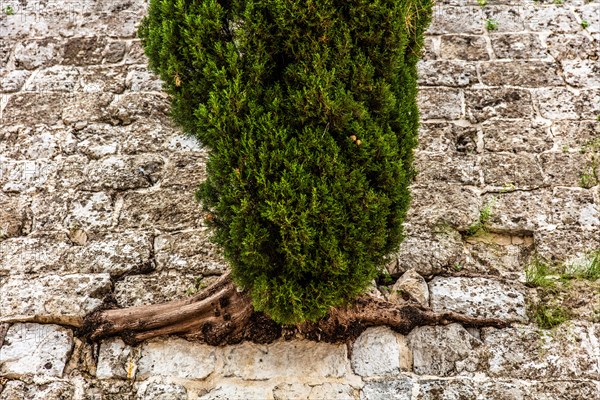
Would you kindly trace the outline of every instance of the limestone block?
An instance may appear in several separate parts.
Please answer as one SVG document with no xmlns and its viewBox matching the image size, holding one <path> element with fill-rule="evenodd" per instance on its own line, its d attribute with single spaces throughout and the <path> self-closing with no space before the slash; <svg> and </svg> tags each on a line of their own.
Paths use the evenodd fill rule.
<svg viewBox="0 0 600 400">
<path fill-rule="evenodd" d="M 96 122 L 105 123 L 111 122 L 115 118 L 113 115 L 113 110 L 109 108 L 114 98 L 113 93 L 74 93 L 69 97 L 68 102 L 62 111 L 62 122 L 66 125 L 88 124 Z"/>
<path fill-rule="evenodd" d="M 104 189 L 127 190 L 146 188 L 156 184 L 162 178 L 163 172 L 164 160 L 157 155 L 141 154 L 134 156 L 110 156 L 98 161 L 94 161 L 88 164 L 84 172 L 86 179 L 80 186 L 81 189 L 86 190 L 96 191 Z"/>
<path fill-rule="evenodd" d="M 56 124 L 60 121 L 63 110 L 68 101 L 69 93 L 29 93 L 25 92 L 12 95 L 8 100 L 3 110 L 0 123 L 5 126 L 20 124 L 31 126 L 42 124 L 52 125 Z"/>
<path fill-rule="evenodd" d="M 558 187 L 553 190 L 553 196 L 551 202 L 551 222 L 555 225 L 563 227 L 576 226 L 580 226 L 585 229 L 599 229 L 600 225 L 600 204 L 595 204 L 593 194 L 591 191 L 581 188 L 562 188 Z"/>
<path fill-rule="evenodd" d="M 478 220 L 481 206 L 481 200 L 478 192 L 470 187 L 466 186 L 451 184 L 437 184 L 434 191 L 431 186 L 419 187 L 412 188 L 412 208 L 408 210 L 407 220 L 414 224 L 434 226 L 439 225 L 448 225 L 458 230 L 466 230 L 474 221 Z"/>
<path fill-rule="evenodd" d="M 28 84 L 25 90 L 30 91 L 43 93 L 46 92 L 72 92 L 78 89 L 79 71 L 77 68 L 69 66 L 52 66 L 52 67 L 38 71 L 32 80 Z"/>
<path fill-rule="evenodd" d="M 182 379 L 205 379 L 214 371 L 216 358 L 215 353 L 215 348 L 205 345 L 176 338 L 164 340 L 158 340 L 147 342 L 142 345 L 137 376 L 138 379 L 146 379 L 152 376 L 159 376 L 174 377 Z"/>
<path fill-rule="evenodd" d="M 591 169 L 592 165 L 589 161 L 588 156 L 579 152 L 569 151 L 571 152 L 551 152 L 545 153 L 540 156 L 541 163 L 546 180 L 549 184 L 557 186 L 563 186 L 580 187 L 582 175 L 586 173 L 591 174 Z"/>
<path fill-rule="evenodd" d="M 581 255 L 592 250 L 600 248 L 600 239 L 597 234 L 597 228 L 593 227 L 589 229 L 577 228 L 566 228 L 568 229 L 558 228 L 547 230 L 538 230 L 534 232 L 534 237 L 536 244 L 536 250 L 539 256 L 552 262 L 559 262 L 563 261 L 570 256 Z"/>
<path fill-rule="evenodd" d="M 455 265 L 463 263 L 463 258 L 465 257 L 463 244 L 461 235 L 455 230 L 448 229 L 446 230 L 441 230 L 435 233 L 431 232 L 408 235 L 401 244 L 398 252 L 395 256 L 397 263 L 388 271 L 394 275 L 399 275 L 413 268 L 419 274 L 428 276 L 448 270 L 452 270 Z"/>
<path fill-rule="evenodd" d="M 423 277 L 417 273 L 414 269 L 410 269 L 403 274 L 395 283 L 392 288 L 391 294 L 388 296 L 388 300 L 392 302 L 399 302 L 401 303 L 407 300 L 414 301 L 426 307 L 429 307 L 429 292 L 427 283 Z"/>
<path fill-rule="evenodd" d="M 137 400 L 144 400 L 149 399 L 158 400 L 187 400 L 188 396 L 186 388 L 180 384 L 172 383 L 148 382 L 144 382 L 138 385 L 137 394 Z"/>
<path fill-rule="evenodd" d="M 565 80 L 570 85 L 576 87 L 596 87 L 600 86 L 600 67 L 597 61 L 589 60 L 566 60 L 561 63 Z"/>
<path fill-rule="evenodd" d="M 503 88 L 491 89 L 465 90 L 465 99 L 467 116 L 471 122 L 482 122 L 487 119 L 494 118 L 520 118 L 529 119 L 533 117 L 533 106 L 530 92 L 526 90 L 502 87 Z"/>
<path fill-rule="evenodd" d="M 427 31 L 430 34 L 465 33 L 475 33 L 473 34 L 483 33 L 483 24 L 481 23 L 483 16 L 481 8 L 477 6 L 465 6 L 461 3 L 462 7 L 454 7 L 446 6 L 436 7 L 433 16 L 433 20 Z"/>
<path fill-rule="evenodd" d="M 577 111 L 582 119 L 587 119 L 596 120 L 600 114 L 600 88 L 591 88 L 593 89 L 583 90 L 580 92 L 580 96 L 577 97 L 575 102 Z"/>
<path fill-rule="evenodd" d="M 32 384 L 26 383 L 20 380 L 7 381 L 5 388 L 0 393 L 0 400 L 76 400 L 74 387 L 67 382 L 61 381 L 51 382 L 43 384 Z"/>
<path fill-rule="evenodd" d="M 31 228 L 31 212 L 26 203 L 24 198 L 12 195 L 7 195 L 0 193 L 0 204 L 4 205 L 0 211 L 0 241 L 9 238 L 28 234 Z M 3 256 L 0 260 L 0 270 L 2 270 L 2 266 L 4 262 Z M 0 246 L 2 246 L 2 242 L 0 242 Z"/>
<path fill-rule="evenodd" d="M 125 81 L 127 72 L 127 66 L 89 66 L 81 70 L 80 75 L 80 90 L 89 93 L 96 93 L 107 92 L 119 94 L 124 92 L 126 85 Z"/>
<path fill-rule="evenodd" d="M 353 400 L 357 398 L 356 390 L 347 384 L 337 383 L 327 383 L 311 386 L 299 383 L 292 383 L 290 384 L 280 384 L 273 389 L 273 396 L 274 400 L 298 400 L 302 399 L 313 400 L 321 400 L 325 399 L 332 400 Z"/>
<path fill-rule="evenodd" d="M 103 58 L 104 51 L 107 46 L 107 38 L 103 36 L 94 36 L 92 37 L 75 37 L 68 40 L 64 46 L 63 59 L 63 64 L 80 66 L 100 64 Z"/>
<path fill-rule="evenodd" d="M 476 347 L 480 346 L 481 342 L 470 334 L 460 324 L 453 324 L 445 326 L 428 326 L 415 328 L 407 337 L 409 347 L 412 351 L 413 355 L 413 367 L 416 374 L 423 375 L 452 376 L 465 370 L 473 370 L 476 364 L 464 362 Z"/>
<path fill-rule="evenodd" d="M 168 98 L 164 93 L 127 92 L 122 95 L 115 97 L 115 101 L 111 104 L 107 111 L 111 118 L 112 123 L 119 125 L 129 125 L 137 121 L 146 121 L 159 118 L 157 119 L 167 122 L 169 115 L 169 105 Z"/>
<path fill-rule="evenodd" d="M 484 181 L 487 185 L 498 186 L 508 186 L 512 185 L 518 188 L 536 188 L 542 186 L 544 182 L 544 178 L 542 174 L 542 169 L 538 158 L 534 155 L 523 153 L 516 154 L 512 153 L 493 153 L 483 155 L 481 161 L 481 168 L 483 172 Z"/>
<path fill-rule="evenodd" d="M 563 34 L 552 32 L 546 39 L 546 44 L 549 54 L 555 59 L 560 61 L 577 59 L 584 60 L 588 59 L 593 60 L 598 57 L 599 53 L 598 46 L 590 36 L 583 33 L 575 34 Z"/>
<path fill-rule="evenodd" d="M 598 3 L 592 2 L 587 2 L 582 6 L 577 8 L 576 13 L 578 13 L 580 18 L 588 22 L 588 26 L 585 30 L 592 33 L 596 33 L 600 32 L 600 7 Z"/>
<path fill-rule="evenodd" d="M 87 314 L 101 305 L 104 297 L 109 291 L 111 287 L 111 282 L 108 274 L 74 274 L 61 276 L 52 275 L 36 278 L 17 276 L 9 277 L 4 285 L 0 287 L 0 320 L 9 321 L 13 318 L 30 317 L 46 317 L 59 318 L 71 323 L 78 322 Z"/>
<path fill-rule="evenodd" d="M 581 26 L 578 24 L 574 14 L 569 8 L 558 6 L 550 6 L 548 7 L 525 7 L 523 10 L 523 15 L 526 25 L 531 31 L 542 32 L 546 31 L 566 33 L 581 31 Z"/>
<path fill-rule="evenodd" d="M 517 191 L 489 195 L 484 199 L 486 203 L 491 205 L 491 215 L 487 225 L 492 230 L 519 232 L 531 232 L 546 228 L 551 224 L 551 217 L 549 207 L 552 195 L 551 191 L 547 189 L 539 189 L 525 192 Z"/>
<path fill-rule="evenodd" d="M 508 328 L 504 329 L 486 328 L 482 329 L 482 340 L 484 345 L 477 349 L 477 353 L 474 357 L 479 360 L 489 376 L 513 377 L 519 379 L 541 380 L 598 379 L 599 367 L 597 361 L 597 340 L 592 337 L 592 328 L 590 323 L 579 322 L 561 325 L 551 332 L 543 331 L 533 326 Z"/>
<path fill-rule="evenodd" d="M 49 160 L 41 159 L 39 160 L 4 160 L 0 166 L 0 187 L 3 192 L 8 193 L 19 193 L 30 192 L 45 187 L 55 173 L 57 166 L 55 162 Z"/>
<path fill-rule="evenodd" d="M 0 45 L 0 67 L 4 67 L 5 66 L 10 55 L 11 54 L 14 43 L 11 41 L 6 40 L 1 44 Z"/>
<path fill-rule="evenodd" d="M 592 144 L 597 137 L 597 132 L 600 132 L 600 121 L 555 121 L 553 124 L 551 129 L 553 133 L 556 146 L 557 149 L 564 151 L 580 151 Z"/>
<path fill-rule="evenodd" d="M 547 51 L 543 48 L 541 40 L 539 35 L 530 33 L 519 33 L 503 34 L 499 33 L 497 34 L 490 34 L 490 38 L 493 51 L 498 59 L 509 59 L 513 60 L 526 59 L 543 59 L 548 57 Z"/>
<path fill-rule="evenodd" d="M 360 399 L 363 400 L 377 400 L 381 399 L 398 400 L 412 400 L 412 395 L 414 383 L 410 377 L 402 377 L 399 379 L 367 382 L 362 389 Z"/>
<path fill-rule="evenodd" d="M 72 331 L 57 325 L 46 325 L 17 323 L 10 327 L 4 340 L 4 344 L 0 349 L 0 374 L 7 377 L 21 377 L 28 374 L 61 377 L 73 345 Z"/>
<path fill-rule="evenodd" d="M 272 386 L 264 383 L 264 382 L 258 384 L 250 382 L 241 382 L 237 383 L 223 382 L 207 393 L 199 396 L 197 400 L 238 400 L 261 399 L 271 399 L 272 391 Z"/>
<path fill-rule="evenodd" d="M 570 119 L 578 119 L 579 117 L 578 108 L 576 104 L 578 95 L 571 91 L 565 88 L 543 88 L 535 91 L 541 115 L 545 118 L 553 120 Z"/>
<path fill-rule="evenodd" d="M 460 87 L 467 86 L 478 83 L 477 72 L 474 64 L 462 61 L 423 60 L 418 63 L 419 77 L 419 84 L 423 86 L 451 86 Z"/>
<path fill-rule="evenodd" d="M 181 233 L 167 234 L 157 236 L 154 241 L 155 256 L 157 263 L 157 269 L 166 271 L 173 269 L 192 274 L 201 275 L 220 275 L 226 271 L 227 265 L 223 257 L 221 250 L 214 245 L 209 238 L 210 232 L 205 228 Z"/>
<path fill-rule="evenodd" d="M 301 376 L 309 382 L 321 382 L 326 377 L 339 378 L 344 377 L 349 369 L 346 346 L 342 344 L 337 345 L 307 341 L 293 341 L 289 342 L 278 342 L 268 345 L 259 345 L 248 343 L 224 348 L 225 365 L 223 371 L 224 376 L 241 378 L 245 380 L 265 380 L 278 377 L 295 378 Z"/>
<path fill-rule="evenodd" d="M 12 238 L 0 241 L 0 275 L 27 275 L 32 274 L 47 273 L 61 270 L 64 257 L 70 246 L 65 235 L 61 233 L 38 233 L 31 235 Z"/>
<path fill-rule="evenodd" d="M 206 150 L 196 151 L 197 142 L 191 137 L 172 137 L 167 146 L 174 152 L 169 159 L 164 172 L 164 178 L 160 185 L 164 187 L 174 186 L 195 188 L 206 179 L 206 162 L 208 158 Z"/>
<path fill-rule="evenodd" d="M 517 32 L 524 31 L 524 22 L 521 13 L 521 7 L 517 7 L 510 5 L 500 5 L 498 6 L 490 5 L 483 8 L 484 19 L 494 19 L 498 24 L 496 32 Z"/>
<path fill-rule="evenodd" d="M 456 60 L 477 61 L 488 60 L 489 56 L 487 48 L 487 44 L 483 36 L 463 35 L 446 35 L 441 37 L 440 53 L 442 59 L 451 60 Z"/>
<path fill-rule="evenodd" d="M 512 321 L 527 322 L 525 298 L 523 292 L 511 285 L 491 279 L 484 278 L 436 277 L 429 283 L 431 308 L 437 311 L 452 311 L 476 317 L 497 318 Z"/>
<path fill-rule="evenodd" d="M 511 152 L 516 153 L 520 152 L 539 153 L 552 149 L 553 144 L 553 138 L 548 125 L 539 121 L 506 119 L 492 119 L 484 122 L 481 126 L 485 150 L 496 152 Z"/>
<path fill-rule="evenodd" d="M 115 210 L 115 200 L 109 192 L 85 192 L 84 191 L 73 194 L 68 206 L 68 214 L 64 221 L 64 225 L 70 229 L 83 229 L 87 231 L 101 231 L 109 227 L 113 224 L 112 217 Z"/>
<path fill-rule="evenodd" d="M 12 70 L 0 69 L 0 93 L 7 93 L 16 92 L 20 90 L 24 84 L 31 74 L 31 72 L 26 70 Z"/>
<path fill-rule="evenodd" d="M 440 153 L 416 152 L 415 165 L 417 171 L 418 171 L 415 182 L 420 185 L 445 183 L 470 185 L 475 186 L 479 184 L 480 178 L 480 169 L 477 164 L 477 156 L 473 154 L 461 154 L 455 155 L 451 153 Z"/>
<path fill-rule="evenodd" d="M 419 137 L 419 151 L 436 152 L 447 152 L 474 153 L 478 150 L 477 145 L 478 138 L 477 127 L 469 125 L 464 126 L 449 122 L 423 122 L 420 124 Z"/>
<path fill-rule="evenodd" d="M 60 45 L 55 39 L 44 38 L 46 39 L 33 40 L 29 40 L 17 43 L 14 49 L 14 59 L 16 67 L 31 70 L 57 64 L 59 60 Z"/>
<path fill-rule="evenodd" d="M 201 226 L 204 219 L 204 215 L 199 204 L 194 198 L 193 189 L 185 190 L 166 188 L 157 188 L 151 192 L 140 193 L 135 191 L 124 194 L 123 204 L 118 223 L 123 228 L 140 228 L 172 230 L 185 229 Z"/>
<path fill-rule="evenodd" d="M 128 346 L 120 338 L 114 338 L 101 342 L 96 371 L 96 377 L 99 379 L 134 379 L 137 372 L 139 357 L 139 351 Z"/>
<path fill-rule="evenodd" d="M 402 370 L 404 371 L 411 370 L 412 364 L 411 355 L 406 342 L 406 337 L 397 333 L 386 327 L 367 328 L 356 340 L 353 345 L 351 361 L 354 372 L 358 375 L 367 377 L 381 375 L 396 374 Z"/>
<path fill-rule="evenodd" d="M 480 70 L 482 83 L 489 86 L 502 86 L 508 83 L 515 86 L 528 87 L 565 86 L 565 83 L 559 74 L 560 66 L 554 62 L 538 61 L 528 61 L 508 60 L 506 61 L 496 61 L 481 63 Z"/>
<path fill-rule="evenodd" d="M 425 120 L 428 119 L 459 119 L 462 115 L 462 94 L 458 89 L 450 88 L 425 88 L 419 91 L 418 99 L 421 118 Z"/>
<path fill-rule="evenodd" d="M 422 379 L 419 383 L 419 391 L 418 400 L 433 400 L 441 398 L 450 400 L 467 399 L 500 399 L 522 399 L 523 393 L 522 383 L 517 381 L 483 381 L 460 378 L 451 380 L 431 379 Z"/>
</svg>

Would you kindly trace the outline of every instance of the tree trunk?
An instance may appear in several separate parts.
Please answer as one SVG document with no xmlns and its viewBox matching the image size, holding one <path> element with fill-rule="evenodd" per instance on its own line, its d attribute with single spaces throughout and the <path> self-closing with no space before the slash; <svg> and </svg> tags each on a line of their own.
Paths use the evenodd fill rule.
<svg viewBox="0 0 600 400">
<path fill-rule="evenodd" d="M 395 304 L 367 296 L 362 297 L 346 308 L 332 309 L 328 316 L 314 323 L 309 322 L 295 326 L 281 326 L 262 313 L 255 312 L 248 295 L 238 290 L 227 273 L 217 282 L 197 295 L 186 299 L 155 305 L 97 311 L 87 316 L 81 332 L 91 340 L 120 335 L 130 345 L 158 336 L 176 335 L 213 345 L 235 344 L 244 341 L 260 343 L 269 343 L 281 337 L 289 338 L 298 337 L 319 341 L 338 342 L 355 339 L 366 327 L 384 325 L 406 335 L 415 327 L 426 325 L 444 325 L 455 322 L 468 326 L 482 326 L 505 327 L 507 322 L 499 319 L 477 318 L 451 312 L 437 313 L 428 308 L 413 303 Z"/>
</svg>

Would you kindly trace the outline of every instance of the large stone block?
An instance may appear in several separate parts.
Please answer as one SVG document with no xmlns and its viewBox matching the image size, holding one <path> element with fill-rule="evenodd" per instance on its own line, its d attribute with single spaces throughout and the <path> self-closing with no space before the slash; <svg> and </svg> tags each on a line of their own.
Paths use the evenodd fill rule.
<svg viewBox="0 0 600 400">
<path fill-rule="evenodd" d="M 474 64 L 462 61 L 447 61 L 435 60 L 429 61 L 425 60 L 418 63 L 419 77 L 419 84 L 423 86 L 453 86 L 458 87 L 467 86 L 478 83 L 477 72 Z"/>
<path fill-rule="evenodd" d="M 463 99 L 463 95 L 458 89 L 448 88 L 426 88 L 419 91 L 418 99 L 421 116 L 422 119 L 459 119 L 463 114 L 462 109 Z"/>
<path fill-rule="evenodd" d="M 0 69 L 0 93 L 10 93 L 19 91 L 23 86 L 31 74 L 31 72 L 26 70 L 12 70 Z"/>
<path fill-rule="evenodd" d="M 9 321 L 13 319 L 38 317 L 37 318 L 51 317 L 55 320 L 61 319 L 70 324 L 79 324 L 84 316 L 101 305 L 104 297 L 111 290 L 111 282 L 108 274 L 89 275 L 85 274 L 73 274 L 63 276 L 51 275 L 38 278 L 19 276 L 9 277 L 5 284 L 0 287 L 0 321 Z"/>
<path fill-rule="evenodd" d="M 367 382 L 362 389 L 360 397 L 361 400 L 412 400 L 412 396 L 414 383 L 409 376 L 398 379 L 379 381 Z"/>
<path fill-rule="evenodd" d="M 114 297 L 117 303 L 122 307 L 128 307 L 155 304 L 168 301 L 180 299 L 195 293 L 202 287 L 206 287 L 213 283 L 216 277 L 210 277 L 202 278 L 198 275 L 186 274 L 182 272 L 172 270 L 170 271 L 139 275 L 131 275 L 127 276 L 115 283 L 114 293 Z"/>
<path fill-rule="evenodd" d="M 174 383 L 148 382 L 144 382 L 138 385 L 137 393 L 137 400 L 155 399 L 156 400 L 188 400 L 188 393 L 186 388 L 182 385 Z"/>
<path fill-rule="evenodd" d="M 70 66 L 52 66 L 52 67 L 38 71 L 32 80 L 28 84 L 25 90 L 35 92 L 72 92 L 79 89 L 79 71 L 77 68 Z"/>
<path fill-rule="evenodd" d="M 209 237 L 210 233 L 206 228 L 187 232 L 161 235 L 155 238 L 154 242 L 155 258 L 157 262 L 157 269 L 162 271 L 175 270 L 191 274 L 202 275 L 219 275 L 225 272 L 227 266 L 220 249 L 211 242 Z"/>
<path fill-rule="evenodd" d="M 505 187 L 512 186 L 519 188 L 537 188 L 543 186 L 544 180 L 542 173 L 542 168 L 538 159 L 535 155 L 524 153 L 493 153 L 483 155 L 481 159 L 481 167 L 485 184 L 495 186 Z"/>
<path fill-rule="evenodd" d="M 91 93 L 100 92 L 120 94 L 124 92 L 126 85 L 125 81 L 127 72 L 127 66 L 89 66 L 81 70 L 80 75 L 80 90 L 84 92 Z"/>
<path fill-rule="evenodd" d="M 514 33 L 512 34 L 491 34 L 490 38 L 493 51 L 497 58 L 510 60 L 519 59 L 542 59 L 547 58 L 547 52 L 543 47 L 539 35 L 528 33 Z"/>
<path fill-rule="evenodd" d="M 503 88 L 491 89 L 465 90 L 466 115 L 473 122 L 483 122 L 484 120 L 496 117 L 505 118 L 517 118 L 530 119 L 533 117 L 534 111 L 530 92 L 526 90 L 501 87 Z"/>
<path fill-rule="evenodd" d="M 518 285 L 511 285 L 492 279 L 483 278 L 435 277 L 429 284 L 431 308 L 438 312 L 452 311 L 476 317 L 495 318 L 511 321 L 527 322 L 527 317 L 525 299 L 522 289 Z"/>
<path fill-rule="evenodd" d="M 424 122 L 420 124 L 418 150 L 437 153 L 448 153 L 452 152 L 465 153 L 474 153 L 478 151 L 478 132 L 476 126 L 446 122 Z"/>
<path fill-rule="evenodd" d="M 29 375 L 41 375 L 61 377 L 73 345 L 72 331 L 57 325 L 46 325 L 17 323 L 10 327 L 4 340 L 4 344 L 0 349 L 0 374 L 6 377 L 20 378 Z"/>
<path fill-rule="evenodd" d="M 490 58 L 488 53 L 487 42 L 483 36 L 463 35 L 447 35 L 441 37 L 440 54 L 442 59 L 451 60 L 457 60 L 476 61 L 487 60 Z"/>
<path fill-rule="evenodd" d="M 98 357 L 98 361 L 96 369 L 96 377 L 99 379 L 134 379 L 137 371 L 140 354 L 139 350 L 126 345 L 120 338 L 112 338 L 101 343 Z"/>
<path fill-rule="evenodd" d="M 105 189 L 113 189 L 122 191 L 145 188 L 155 185 L 163 176 L 164 159 L 157 155 L 147 154 L 141 154 L 136 156 L 110 156 L 101 160 L 90 162 L 86 167 L 84 173 L 87 179 L 78 187 L 84 190 L 97 191 Z"/>
<path fill-rule="evenodd" d="M 543 117 L 551 120 L 574 119 L 579 119 L 579 110 L 576 104 L 579 96 L 572 91 L 566 88 L 544 88 L 536 90 L 536 96 L 539 107 L 540 113 Z"/>
<path fill-rule="evenodd" d="M 75 388 L 67 382 L 63 381 L 50 381 L 46 383 L 36 384 L 27 383 L 20 380 L 7 381 L 5 388 L 0 392 L 0 400 L 73 400 L 78 399 L 75 394 Z"/>
<path fill-rule="evenodd" d="M 441 5 L 434 8 L 433 19 L 431 24 L 428 29 L 429 34 L 465 33 L 472 33 L 474 34 L 483 33 L 483 26 L 482 22 L 483 14 L 481 8 L 475 5 L 471 6 L 465 6 L 462 3 L 460 7 L 445 6 Z"/>
<path fill-rule="evenodd" d="M 577 21 L 573 12 L 570 8 L 554 5 L 556 6 L 536 7 L 525 7 L 523 10 L 523 15 L 526 25 L 530 30 L 538 32 L 556 32 L 565 33 L 576 32 L 582 29 Z"/>
<path fill-rule="evenodd" d="M 594 195 L 592 191 L 581 188 L 568 188 L 556 187 L 553 192 L 553 196 L 551 202 L 551 224 L 565 228 L 575 226 L 591 230 L 598 229 L 600 232 L 600 204 L 595 203 Z"/>
<path fill-rule="evenodd" d="M 516 153 L 520 152 L 539 153 L 552 149 L 553 145 L 553 138 L 550 130 L 550 126 L 546 123 L 533 120 L 493 119 L 484 122 L 481 126 L 485 150 L 496 152 L 511 152 Z"/>
<path fill-rule="evenodd" d="M 596 87 L 600 86 L 600 67 L 598 61 L 588 60 L 576 60 L 574 61 L 568 60 L 562 61 L 563 76 L 566 82 L 570 85 L 576 87 Z"/>
<path fill-rule="evenodd" d="M 509 82 L 513 86 L 530 87 L 562 86 L 566 85 L 559 73 L 560 68 L 555 62 L 537 61 L 525 61 L 510 60 L 506 61 L 497 61 L 481 63 L 480 68 L 481 79 L 483 84 L 490 86 L 502 86 Z"/>
<path fill-rule="evenodd" d="M 27 276 L 32 274 L 47 273 L 59 271 L 64 272 L 63 265 L 64 259 L 70 247 L 66 234 L 52 232 L 54 233 L 36 233 L 32 235 L 12 238 L 0 241 L 0 276 L 4 275 Z"/>
<path fill-rule="evenodd" d="M 546 39 L 546 46 L 549 53 L 553 58 L 560 61 L 569 60 L 574 60 L 578 59 L 583 60 L 589 59 L 593 61 L 595 59 L 600 55 L 600 49 L 597 41 L 595 42 L 593 38 L 583 32 L 578 34 L 566 34 L 556 33 L 552 32 Z"/>
<path fill-rule="evenodd" d="M 575 228 L 561 228 L 552 227 L 555 229 L 541 230 L 534 231 L 534 236 L 536 244 L 536 253 L 543 259 L 557 263 L 563 262 L 567 259 L 574 256 L 579 256 L 593 250 L 600 249 L 600 238 L 597 234 L 597 227 L 592 227 L 591 229 Z"/>
<path fill-rule="evenodd" d="M 519 6 L 522 4 L 510 4 L 509 1 L 507 5 L 503 4 L 497 6 L 493 5 L 490 5 L 483 8 L 484 19 L 494 19 L 497 23 L 496 32 L 523 32 L 525 27 L 521 11 L 522 7 Z"/>
<path fill-rule="evenodd" d="M 138 379 L 146 379 L 153 376 L 161 376 L 185 379 L 201 380 L 207 378 L 215 369 L 215 348 L 205 345 L 174 338 L 172 339 L 151 341 L 143 344 L 141 348 L 141 355 L 139 361 L 137 376 Z"/>
<path fill-rule="evenodd" d="M 590 146 L 596 140 L 598 131 L 600 133 L 600 121 L 555 121 L 551 128 L 556 146 L 557 150 L 568 151 L 572 150 L 581 151 Z"/>
<path fill-rule="evenodd" d="M 545 176 L 545 180 L 550 184 L 554 186 L 567 186 L 578 187 L 582 185 L 582 178 L 584 174 L 588 174 L 593 175 L 592 170 L 593 165 L 587 155 L 580 152 L 571 151 L 567 152 L 551 152 L 543 153 L 540 157 L 541 164 Z"/>
<path fill-rule="evenodd" d="M 343 378 L 350 370 L 346 346 L 342 344 L 335 345 L 331 344 L 306 341 L 292 341 L 288 342 L 278 342 L 268 345 L 259 345 L 248 343 L 225 348 L 223 353 L 225 364 L 223 371 L 224 376 L 241 378 L 245 380 L 264 380 L 276 378 L 296 378 L 301 376 L 306 383 L 320 383 L 325 378 Z"/>
<path fill-rule="evenodd" d="M 481 345 L 480 341 L 474 337 L 459 324 L 452 324 L 445 326 L 428 326 L 415 328 L 407 337 L 409 346 L 413 353 L 413 368 L 415 373 L 421 375 L 452 376 L 457 374 L 465 370 L 474 370 L 475 365 L 464 361 L 473 352 L 475 348 Z"/>
<path fill-rule="evenodd" d="M 14 49 L 14 60 L 16 68 L 21 68 L 31 70 L 43 67 L 54 65 L 58 63 L 60 59 L 60 43 L 54 39 L 48 38 L 35 40 L 29 40 L 17 43 Z"/>
<path fill-rule="evenodd" d="M 357 338 L 353 345 L 351 362 L 354 372 L 358 375 L 368 377 L 372 376 L 396 374 L 401 371 L 410 371 L 412 368 L 412 355 L 407 347 L 406 337 L 392 331 L 386 327 L 377 327 L 368 329 Z"/>
<path fill-rule="evenodd" d="M 461 154 L 457 155 L 445 153 L 416 152 L 415 165 L 417 172 L 415 184 L 419 185 L 436 184 L 459 184 L 477 186 L 480 182 L 480 169 L 477 163 L 478 159 L 476 155 L 472 154 Z"/>
<path fill-rule="evenodd" d="M 491 215 L 487 223 L 489 228 L 493 230 L 500 231 L 518 233 L 527 233 L 545 228 L 551 223 L 551 219 L 549 207 L 552 195 L 551 191 L 544 189 L 538 189 L 530 191 L 510 191 L 493 195 L 489 195 L 485 198 L 486 204 L 490 205 Z"/>
</svg>

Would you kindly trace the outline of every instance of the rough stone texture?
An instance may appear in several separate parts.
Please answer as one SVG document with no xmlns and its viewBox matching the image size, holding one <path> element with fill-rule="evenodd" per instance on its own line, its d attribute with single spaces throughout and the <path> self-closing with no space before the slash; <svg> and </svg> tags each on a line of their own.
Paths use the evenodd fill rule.
<svg viewBox="0 0 600 400">
<path fill-rule="evenodd" d="M 4 339 L 4 343 L 0 349 L 0 376 L 13 377 L 20 377 L 28 374 L 61 377 L 73 345 L 73 339 L 71 330 L 55 325 L 22 324 L 18 323 L 11 326 Z"/>
<path fill-rule="evenodd" d="M 115 339 L 103 342 L 99 349 L 75 337 L 72 344 L 56 347 L 74 334 L 67 328 L 18 322 L 51 319 L 73 327 L 88 312 L 106 303 L 126 306 L 155 303 L 191 295 L 210 283 L 227 268 L 222 256 L 209 241 L 201 208 L 192 197 L 204 176 L 208 151 L 170 122 L 167 96 L 161 92 L 161 82 L 150 71 L 135 30 L 148 5 L 146 0 L 120 0 L 105 2 L 22 1 L 12 3 L 15 15 L 0 14 L 0 318 L 0 353 L 31 350 L 22 361 L 0 361 L 0 399 L 146 399 L 317 398 L 338 399 L 593 399 L 600 391 L 597 287 L 585 281 L 572 282 L 576 295 L 569 299 L 576 321 L 549 332 L 521 323 L 504 330 L 473 330 L 455 326 L 418 328 L 408 336 L 409 348 L 401 351 L 400 336 L 384 328 L 369 330 L 349 347 L 291 341 L 264 346 L 245 344 L 216 350 L 177 340 L 159 340 L 132 348 Z M 489 1 L 485 8 L 473 1 L 451 0 L 437 2 L 419 68 L 421 123 L 412 206 L 405 225 L 406 239 L 386 266 L 395 279 L 411 269 L 429 281 L 433 308 L 517 319 L 525 324 L 525 305 L 535 300 L 534 290 L 524 288 L 525 270 L 534 254 L 556 264 L 571 263 L 600 246 L 600 185 L 589 177 L 600 176 L 598 145 L 600 102 L 600 3 L 581 0 Z M 14 336 L 24 326 L 31 332 L 60 331 L 60 341 Z M 488 215 L 476 236 L 469 233 L 487 211 Z M 497 30 L 487 31 L 485 19 L 497 20 Z M 51 370 L 43 369 L 48 356 L 55 357 Z"/>
<path fill-rule="evenodd" d="M 385 327 L 369 328 L 359 336 L 353 344 L 352 353 L 352 366 L 355 373 L 361 376 L 366 376 L 387 375 L 397 373 L 402 370 L 410 370 L 411 366 L 411 355 L 408 349 L 405 337 L 396 333 Z"/>
<path fill-rule="evenodd" d="M 436 277 L 429 283 L 430 293 L 430 302 L 433 309 L 439 311 L 453 311 L 474 316 L 493 318 L 497 318 L 514 321 L 527 322 L 524 294 L 519 289 L 507 284 L 485 278 L 462 278 L 458 277 L 450 278 Z"/>
<path fill-rule="evenodd" d="M 429 306 L 429 293 L 428 286 L 424 278 L 413 269 L 412 269 L 405 272 L 396 282 L 392 287 L 392 291 L 388 297 L 388 301 L 401 302 L 408 300 L 414 301 L 424 306 Z"/>
</svg>

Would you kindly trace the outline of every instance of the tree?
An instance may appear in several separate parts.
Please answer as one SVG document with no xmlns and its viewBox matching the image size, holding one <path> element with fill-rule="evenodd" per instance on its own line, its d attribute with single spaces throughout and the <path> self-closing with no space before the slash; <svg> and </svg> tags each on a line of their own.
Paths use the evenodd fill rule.
<svg viewBox="0 0 600 400">
<path fill-rule="evenodd" d="M 385 255 L 396 249 L 402 238 L 402 223 L 410 202 L 408 187 L 414 174 L 412 166 L 418 123 L 416 65 L 432 7 L 432 0 L 153 0 L 139 31 L 152 70 L 160 76 L 170 96 L 174 121 L 209 148 L 208 177 L 196 194 L 206 209 L 216 240 L 230 264 L 232 274 L 194 298 L 142 309 L 104 311 L 89 317 L 87 327 L 93 337 L 130 331 L 137 341 L 157 334 L 184 333 L 214 344 L 282 335 L 281 324 L 292 324 L 309 336 L 346 337 L 368 325 L 387 324 L 404 331 L 418 324 L 460 320 L 477 324 L 483 321 L 453 314 L 439 315 L 416 305 L 399 306 L 364 298 L 356 300 L 384 267 Z"/>
</svg>

